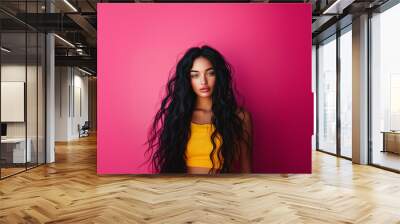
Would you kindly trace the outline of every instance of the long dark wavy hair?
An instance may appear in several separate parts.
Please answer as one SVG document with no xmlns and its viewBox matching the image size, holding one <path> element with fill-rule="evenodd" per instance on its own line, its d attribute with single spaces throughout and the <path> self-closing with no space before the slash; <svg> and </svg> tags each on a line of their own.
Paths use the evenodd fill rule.
<svg viewBox="0 0 400 224">
<path fill-rule="evenodd" d="M 222 165 L 220 172 L 225 173 L 232 172 L 234 163 L 238 157 L 241 143 L 249 145 L 247 134 L 243 126 L 243 122 L 238 113 L 244 110 L 238 104 L 234 93 L 238 94 L 234 86 L 232 79 L 232 69 L 230 65 L 218 51 L 207 45 L 199 47 L 193 47 L 187 50 L 184 55 L 178 62 L 175 70 L 173 74 L 169 79 L 166 88 L 166 94 L 163 99 L 159 109 L 155 115 L 154 120 L 149 130 L 147 142 L 148 147 L 146 154 L 151 153 L 149 159 L 153 167 L 157 173 L 183 173 L 187 172 L 185 152 L 187 144 L 191 134 L 191 120 L 197 96 L 193 90 L 191 84 L 190 71 L 195 59 L 201 56 L 207 58 L 211 63 L 216 74 L 216 83 L 212 95 L 212 123 L 215 127 L 214 131 L 211 135 L 211 140 L 213 147 L 210 157 L 214 168 L 213 154 L 217 153 L 215 140 L 219 134 L 222 138 L 220 149 L 221 150 L 222 158 L 217 154 L 219 160 Z"/>
</svg>

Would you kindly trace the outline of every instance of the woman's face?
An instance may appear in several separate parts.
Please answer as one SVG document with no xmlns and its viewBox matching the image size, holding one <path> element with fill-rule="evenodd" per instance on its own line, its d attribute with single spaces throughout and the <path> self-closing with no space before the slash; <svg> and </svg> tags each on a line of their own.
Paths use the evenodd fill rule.
<svg viewBox="0 0 400 224">
<path fill-rule="evenodd" d="M 200 97 L 210 97 L 212 94 L 215 85 L 216 79 L 216 74 L 214 69 L 211 63 L 207 58 L 203 57 L 199 57 L 194 60 L 193 65 L 190 72 L 190 76 L 192 88 L 196 95 Z"/>
</svg>

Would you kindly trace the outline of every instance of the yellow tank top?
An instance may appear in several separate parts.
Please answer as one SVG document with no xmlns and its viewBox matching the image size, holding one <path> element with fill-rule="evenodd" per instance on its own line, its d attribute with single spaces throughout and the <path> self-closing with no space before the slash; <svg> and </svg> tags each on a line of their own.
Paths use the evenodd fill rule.
<svg viewBox="0 0 400 224">
<path fill-rule="evenodd" d="M 187 146 L 185 153 L 186 157 L 186 165 L 189 167 L 201 167 L 212 168 L 212 163 L 210 159 L 210 155 L 212 151 L 213 146 L 211 140 L 211 134 L 215 129 L 214 125 L 210 124 L 198 124 L 191 122 L 191 135 L 189 140 Z M 214 141 L 216 145 L 216 150 L 213 157 L 214 164 L 214 168 L 218 169 L 222 168 L 218 158 L 217 154 L 221 152 L 219 151 L 222 139 L 220 135 L 218 134 Z M 221 158 L 223 162 L 223 159 L 221 154 Z"/>
</svg>

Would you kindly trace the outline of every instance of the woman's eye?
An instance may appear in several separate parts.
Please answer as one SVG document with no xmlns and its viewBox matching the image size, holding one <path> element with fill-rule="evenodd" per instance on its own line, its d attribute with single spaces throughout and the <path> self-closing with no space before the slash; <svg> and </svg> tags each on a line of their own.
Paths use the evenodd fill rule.
<svg viewBox="0 0 400 224">
<path fill-rule="evenodd" d="M 216 72 L 212 71 L 207 74 L 211 75 L 215 75 L 215 73 Z"/>
<path fill-rule="evenodd" d="M 193 79 L 194 78 L 199 77 L 197 76 L 199 75 L 195 73 L 190 75 Z"/>
</svg>

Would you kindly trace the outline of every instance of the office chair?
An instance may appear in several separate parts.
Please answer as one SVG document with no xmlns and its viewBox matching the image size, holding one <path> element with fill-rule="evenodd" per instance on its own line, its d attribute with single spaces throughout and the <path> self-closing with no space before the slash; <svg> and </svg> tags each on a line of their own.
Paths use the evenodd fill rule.
<svg viewBox="0 0 400 224">
<path fill-rule="evenodd" d="M 79 134 L 79 138 L 82 137 L 86 137 L 90 134 L 88 132 L 90 128 L 89 121 L 85 121 L 84 125 L 81 128 L 79 124 L 78 125 Z"/>
</svg>

